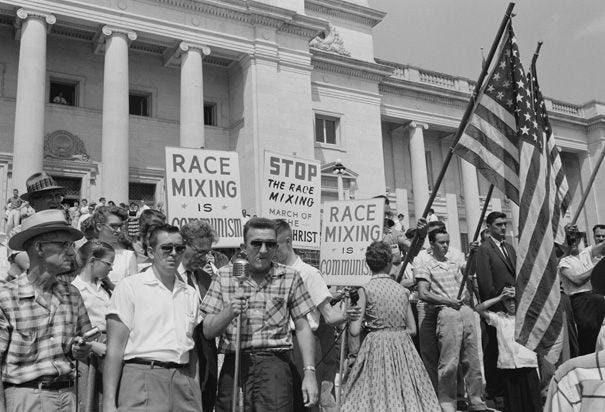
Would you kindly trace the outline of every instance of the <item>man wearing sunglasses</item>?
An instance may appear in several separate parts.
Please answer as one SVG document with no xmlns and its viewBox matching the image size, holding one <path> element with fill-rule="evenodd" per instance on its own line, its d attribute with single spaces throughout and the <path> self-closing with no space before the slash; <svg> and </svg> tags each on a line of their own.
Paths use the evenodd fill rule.
<svg viewBox="0 0 605 412">
<path fill-rule="evenodd" d="M 219 276 L 214 279 L 202 303 L 202 311 L 205 316 L 203 326 L 204 334 L 208 339 L 220 336 L 219 351 L 226 354 L 218 385 L 218 393 L 215 411 L 230 411 L 231 405 L 235 364 L 236 319 L 242 312 L 240 385 L 243 389 L 244 407 L 246 411 L 291 411 L 293 407 L 292 358 L 292 336 L 289 325 L 290 316 L 294 321 L 296 333 L 305 367 L 302 388 L 305 407 L 317 403 L 318 393 L 315 372 L 315 350 L 313 334 L 305 316 L 315 308 L 298 272 L 274 261 L 278 245 L 275 221 L 264 218 L 252 218 L 244 225 L 244 240 L 248 263 L 247 274 L 238 279 L 234 275 L 234 266 L 230 265 L 219 269 Z"/>
<path fill-rule="evenodd" d="M 76 391 L 74 379 L 74 359 L 85 360 L 90 352 L 91 345 L 84 342 L 82 336 L 92 328 L 81 296 L 74 287 L 57 279 L 56 275 L 69 269 L 73 258 L 73 242 L 81 238 L 82 233 L 68 224 L 63 213 L 58 210 L 45 210 L 35 214 L 24 221 L 21 231 L 10 238 L 9 246 L 12 250 L 27 251 L 31 268 L 16 278 L 3 284 L 0 291 L 0 368 L 2 372 L 0 390 L 0 410 L 15 411 L 40 411 L 44 410 L 63 411 L 76 411 Z"/>
<path fill-rule="evenodd" d="M 103 390 L 103 411 L 127 410 L 180 411 L 202 411 L 200 388 L 195 381 L 195 369 L 189 367 L 189 351 L 194 348 L 193 331 L 200 322 L 199 298 L 195 290 L 177 276 L 177 271 L 186 247 L 178 228 L 167 224 L 154 227 L 150 232 L 148 252 L 153 259 L 151 269 L 123 279 L 117 286 L 112 296 L 107 315 L 107 352 L 105 360 Z"/>
</svg>

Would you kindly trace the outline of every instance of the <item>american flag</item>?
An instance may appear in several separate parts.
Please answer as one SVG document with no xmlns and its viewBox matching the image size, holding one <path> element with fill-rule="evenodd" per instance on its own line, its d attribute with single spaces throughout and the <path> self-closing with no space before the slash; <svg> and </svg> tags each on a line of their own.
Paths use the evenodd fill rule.
<svg viewBox="0 0 605 412">
<path fill-rule="evenodd" d="M 567 186 L 543 105 L 537 106 L 538 116 L 534 110 L 534 100 L 538 95 L 532 96 L 532 82 L 528 81 L 521 63 L 518 49 L 511 22 L 502 37 L 497 54 L 498 58 L 491 69 L 488 79 L 483 85 L 470 121 L 455 149 L 456 153 L 474 165 L 485 178 L 519 206 L 519 242 L 517 256 L 517 294 L 516 339 L 520 343 L 536 352 L 555 355 L 551 351 L 562 331 L 563 319 L 554 243 L 563 232 L 559 228 L 564 205 L 568 204 Z"/>
</svg>

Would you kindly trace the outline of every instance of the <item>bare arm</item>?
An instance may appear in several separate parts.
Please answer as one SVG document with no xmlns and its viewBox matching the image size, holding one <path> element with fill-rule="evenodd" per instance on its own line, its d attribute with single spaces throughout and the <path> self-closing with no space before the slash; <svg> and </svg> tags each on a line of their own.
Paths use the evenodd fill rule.
<svg viewBox="0 0 605 412">
<path fill-rule="evenodd" d="M 567 278 L 571 282 L 576 286 L 580 286 L 584 284 L 589 280 L 592 273 L 593 268 L 590 269 L 584 272 L 579 274 L 575 274 L 570 268 L 564 267 L 560 269 L 561 274 Z"/>
<path fill-rule="evenodd" d="M 107 320 L 107 334 L 108 338 L 106 355 L 104 363 L 103 378 L 103 411 L 115 411 L 117 406 L 116 397 L 119 382 L 121 377 L 124 352 L 129 336 L 130 331 L 126 325 L 121 321 L 117 315 L 108 315 Z"/>
<path fill-rule="evenodd" d="M 358 305 L 360 309 L 360 317 L 356 320 L 351 322 L 349 328 L 351 336 L 358 336 L 361 332 L 362 326 L 362 322 L 365 315 L 366 306 L 367 298 L 364 289 L 360 287 L 359 291 L 359 298 Z"/>
<path fill-rule="evenodd" d="M 314 336 L 305 316 L 294 322 L 296 331 L 296 338 L 298 342 L 304 366 L 315 366 L 315 345 Z M 306 407 L 316 403 L 318 399 L 318 394 L 317 381 L 314 370 L 305 369 L 302 385 L 303 399 Z"/>
<path fill-rule="evenodd" d="M 215 338 L 221 335 L 229 325 L 233 319 L 237 317 L 242 311 L 246 303 L 244 296 L 235 296 L 233 301 L 230 302 L 222 311 L 215 315 L 209 314 L 204 318 L 203 325 L 203 333 L 206 338 L 209 339 Z"/>
<path fill-rule="evenodd" d="M 334 326 L 340 325 L 348 320 L 354 320 L 358 319 L 360 312 L 358 306 L 353 306 L 345 311 L 338 310 L 330 304 L 330 300 L 326 298 L 318 307 L 318 309 L 323 316 L 327 324 Z"/>
<path fill-rule="evenodd" d="M 415 336 L 417 333 L 417 328 L 412 309 L 411 305 L 408 301 L 407 310 L 406 320 L 407 324 L 407 330 L 410 336 Z"/>
<path fill-rule="evenodd" d="M 444 305 L 455 309 L 459 309 L 462 303 L 461 299 L 458 301 L 437 295 L 429 291 L 429 283 L 425 280 L 418 279 L 418 288 L 419 298 L 425 302 L 437 305 Z"/>
</svg>

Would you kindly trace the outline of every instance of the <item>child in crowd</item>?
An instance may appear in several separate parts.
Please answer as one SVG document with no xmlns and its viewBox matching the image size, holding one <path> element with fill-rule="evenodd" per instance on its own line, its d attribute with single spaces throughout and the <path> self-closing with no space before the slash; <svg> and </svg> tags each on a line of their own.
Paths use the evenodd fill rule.
<svg viewBox="0 0 605 412">
<path fill-rule="evenodd" d="M 107 243 L 96 240 L 90 240 L 79 248 L 77 257 L 80 268 L 80 272 L 71 284 L 78 289 L 81 295 L 92 325 L 100 330 L 102 334 L 98 341 L 92 343 L 92 353 L 88 364 L 80 363 L 78 370 L 79 376 L 79 399 L 80 405 L 78 409 L 86 412 L 99 410 L 102 403 L 101 395 L 102 383 L 102 359 L 105 355 L 106 349 L 106 323 L 105 319 L 110 298 L 110 292 L 105 286 L 103 281 L 108 275 L 113 265 L 115 254 L 113 247 Z"/>
<path fill-rule="evenodd" d="M 504 379 L 505 391 L 505 412 L 528 412 L 541 411 L 542 407 L 539 376 L 537 371 L 538 363 L 536 353 L 519 344 L 515 340 L 515 316 L 516 310 L 515 287 L 504 287 L 502 293 L 497 297 L 488 300 L 476 306 L 475 310 L 485 319 L 488 324 L 496 328 L 499 354 L 497 365 Z M 507 312 L 492 312 L 487 310 L 492 306 L 502 301 Z"/>
</svg>

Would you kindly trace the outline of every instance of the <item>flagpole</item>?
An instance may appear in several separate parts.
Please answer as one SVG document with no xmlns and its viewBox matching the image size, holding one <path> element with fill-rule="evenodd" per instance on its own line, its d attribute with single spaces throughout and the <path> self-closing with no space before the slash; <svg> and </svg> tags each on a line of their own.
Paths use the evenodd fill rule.
<svg viewBox="0 0 605 412">
<path fill-rule="evenodd" d="M 587 199 L 589 193 L 591 189 L 596 178 L 597 173 L 599 170 L 603 160 L 605 156 L 605 145 L 602 150 L 588 182 L 587 185 L 577 209 L 571 221 L 570 225 L 575 225 L 579 217 L 581 211 Z"/>
<path fill-rule="evenodd" d="M 422 218 L 426 218 L 438 192 L 438 190 L 444 178 L 445 174 L 453 156 L 454 149 L 461 137 L 475 108 L 477 100 L 492 61 L 500 43 L 503 34 L 512 16 L 512 11 L 516 3 L 511 2 L 508 6 L 487 57 L 486 63 L 482 68 L 481 72 L 476 85 L 456 133 L 452 144 L 449 149 L 445 158 L 440 172 L 434 184 L 433 189 L 422 214 Z M 396 280 L 399 284 L 403 277 L 404 272 L 412 257 L 414 251 L 420 247 L 420 235 L 416 232 L 409 250 L 400 269 Z"/>
<path fill-rule="evenodd" d="M 532 58 L 531 67 L 532 75 L 535 75 L 535 70 L 534 70 L 536 63 L 538 56 L 539 58 L 539 53 L 543 43 L 542 41 L 538 41 L 536 49 L 534 54 Z"/>
<path fill-rule="evenodd" d="M 475 248 L 470 250 L 465 269 L 463 276 L 462 282 L 458 291 L 457 300 L 461 299 L 464 289 L 470 275 L 475 268 L 471 266 L 474 266 L 476 250 Z M 476 242 L 480 235 L 481 229 L 494 188 L 494 184 L 491 184 L 488 190 L 481 213 L 480 218 L 476 227 L 472 242 Z"/>
</svg>

